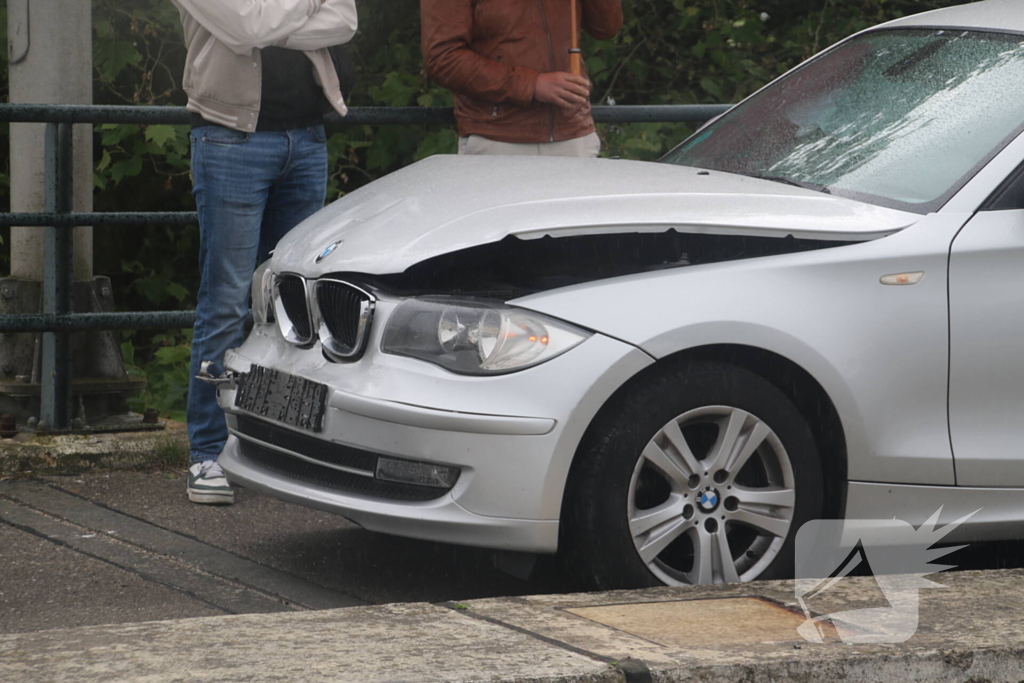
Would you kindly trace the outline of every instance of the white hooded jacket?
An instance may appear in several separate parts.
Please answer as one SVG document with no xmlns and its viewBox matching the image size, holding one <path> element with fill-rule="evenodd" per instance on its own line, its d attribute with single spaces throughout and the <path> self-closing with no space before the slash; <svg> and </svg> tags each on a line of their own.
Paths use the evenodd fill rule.
<svg viewBox="0 0 1024 683">
<path fill-rule="evenodd" d="M 187 49 L 183 88 L 188 96 L 187 109 L 213 123 L 245 132 L 255 131 L 259 119 L 262 77 L 261 47 L 275 46 L 303 51 L 310 60 L 328 101 L 342 116 L 348 113 L 328 47 L 349 42 L 358 28 L 355 0 L 172 0 L 180 11 Z"/>
</svg>

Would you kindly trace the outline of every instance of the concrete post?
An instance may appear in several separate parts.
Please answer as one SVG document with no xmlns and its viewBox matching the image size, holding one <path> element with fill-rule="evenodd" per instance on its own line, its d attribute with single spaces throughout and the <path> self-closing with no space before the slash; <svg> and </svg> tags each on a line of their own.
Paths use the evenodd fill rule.
<svg viewBox="0 0 1024 683">
<path fill-rule="evenodd" d="M 9 52 L 12 58 L 9 69 L 10 103 L 28 103 L 92 104 L 92 0 L 8 0 Z M 15 212 L 44 211 L 45 124 L 10 124 L 11 210 Z M 43 279 L 43 231 L 37 228 L 11 228 L 11 278 L 39 281 Z M 91 125 L 76 125 L 74 129 L 74 211 L 91 212 L 93 184 L 92 129 Z M 92 227 L 74 228 L 74 281 L 84 281 L 92 279 Z"/>
<path fill-rule="evenodd" d="M 81 332 L 77 333 L 0 334 L 0 412 L 14 414 L 21 424 L 59 430 L 92 428 L 114 419 L 119 427 L 126 417 L 125 397 L 142 389 L 145 383 L 126 375 L 117 338 L 109 332 Z M 55 104 L 92 104 L 92 0 L 7 0 L 10 101 L 14 103 Z M 0 281 L 0 313 L 60 312 L 70 308 L 77 312 L 114 310 L 109 279 L 93 276 L 92 227 L 73 228 L 72 285 L 69 289 L 66 269 L 55 276 L 64 280 L 61 306 L 53 306 L 54 289 L 45 288 L 47 229 L 15 227 L 11 232 L 11 273 Z M 46 211 L 46 123 L 10 124 L 11 210 L 17 213 Z M 74 125 L 71 136 L 73 151 L 70 166 L 73 204 L 50 210 L 92 212 L 93 174 L 92 125 Z M 57 241 L 65 245 L 62 232 L 49 240 L 51 253 Z"/>
</svg>

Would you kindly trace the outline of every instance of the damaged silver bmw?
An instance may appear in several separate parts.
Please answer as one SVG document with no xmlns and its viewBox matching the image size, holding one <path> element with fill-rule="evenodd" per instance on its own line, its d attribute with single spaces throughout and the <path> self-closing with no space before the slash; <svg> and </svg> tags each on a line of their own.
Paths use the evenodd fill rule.
<svg viewBox="0 0 1024 683">
<path fill-rule="evenodd" d="M 791 574 L 794 536 L 802 523 L 819 517 L 898 518 L 917 525 L 941 507 L 940 523 L 983 509 L 951 534 L 950 541 L 1018 537 L 1024 528 L 1024 364 L 1019 361 L 1024 328 L 1024 20 L 1015 0 L 993 0 L 905 18 L 855 35 L 784 76 L 706 126 L 658 163 L 608 160 L 435 156 L 373 183 L 330 205 L 291 232 L 253 278 L 254 329 L 241 347 L 229 353 L 218 393 L 232 434 L 220 461 L 232 483 L 345 516 L 368 529 L 403 536 L 535 554 L 560 554 L 598 588 L 742 581 Z"/>
</svg>

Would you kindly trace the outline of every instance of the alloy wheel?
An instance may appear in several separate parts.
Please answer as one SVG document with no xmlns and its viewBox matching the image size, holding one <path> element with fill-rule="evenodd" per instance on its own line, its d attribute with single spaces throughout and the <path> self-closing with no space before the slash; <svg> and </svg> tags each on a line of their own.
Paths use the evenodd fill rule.
<svg viewBox="0 0 1024 683">
<path fill-rule="evenodd" d="M 669 585 L 720 583 L 754 580 L 777 557 L 793 524 L 796 496 L 792 466 L 783 443 L 766 423 L 749 412 L 730 406 L 706 406 L 684 413 L 666 423 L 646 445 L 635 466 L 629 486 L 628 511 L 629 530 L 638 554 L 651 573 Z"/>
</svg>

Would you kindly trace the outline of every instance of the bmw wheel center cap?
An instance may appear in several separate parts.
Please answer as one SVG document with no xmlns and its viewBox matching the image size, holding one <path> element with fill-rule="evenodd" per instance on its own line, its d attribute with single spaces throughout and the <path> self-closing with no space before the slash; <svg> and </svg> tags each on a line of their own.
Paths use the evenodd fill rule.
<svg viewBox="0 0 1024 683">
<path fill-rule="evenodd" d="M 720 496 L 717 490 L 711 487 L 707 487 L 700 492 L 697 502 L 698 506 L 702 512 L 709 513 L 714 511 L 718 507 L 720 500 Z"/>
<path fill-rule="evenodd" d="M 315 259 L 315 263 L 319 263 L 326 258 L 335 251 L 342 245 L 343 241 L 340 240 L 328 245 L 317 255 Z"/>
</svg>

